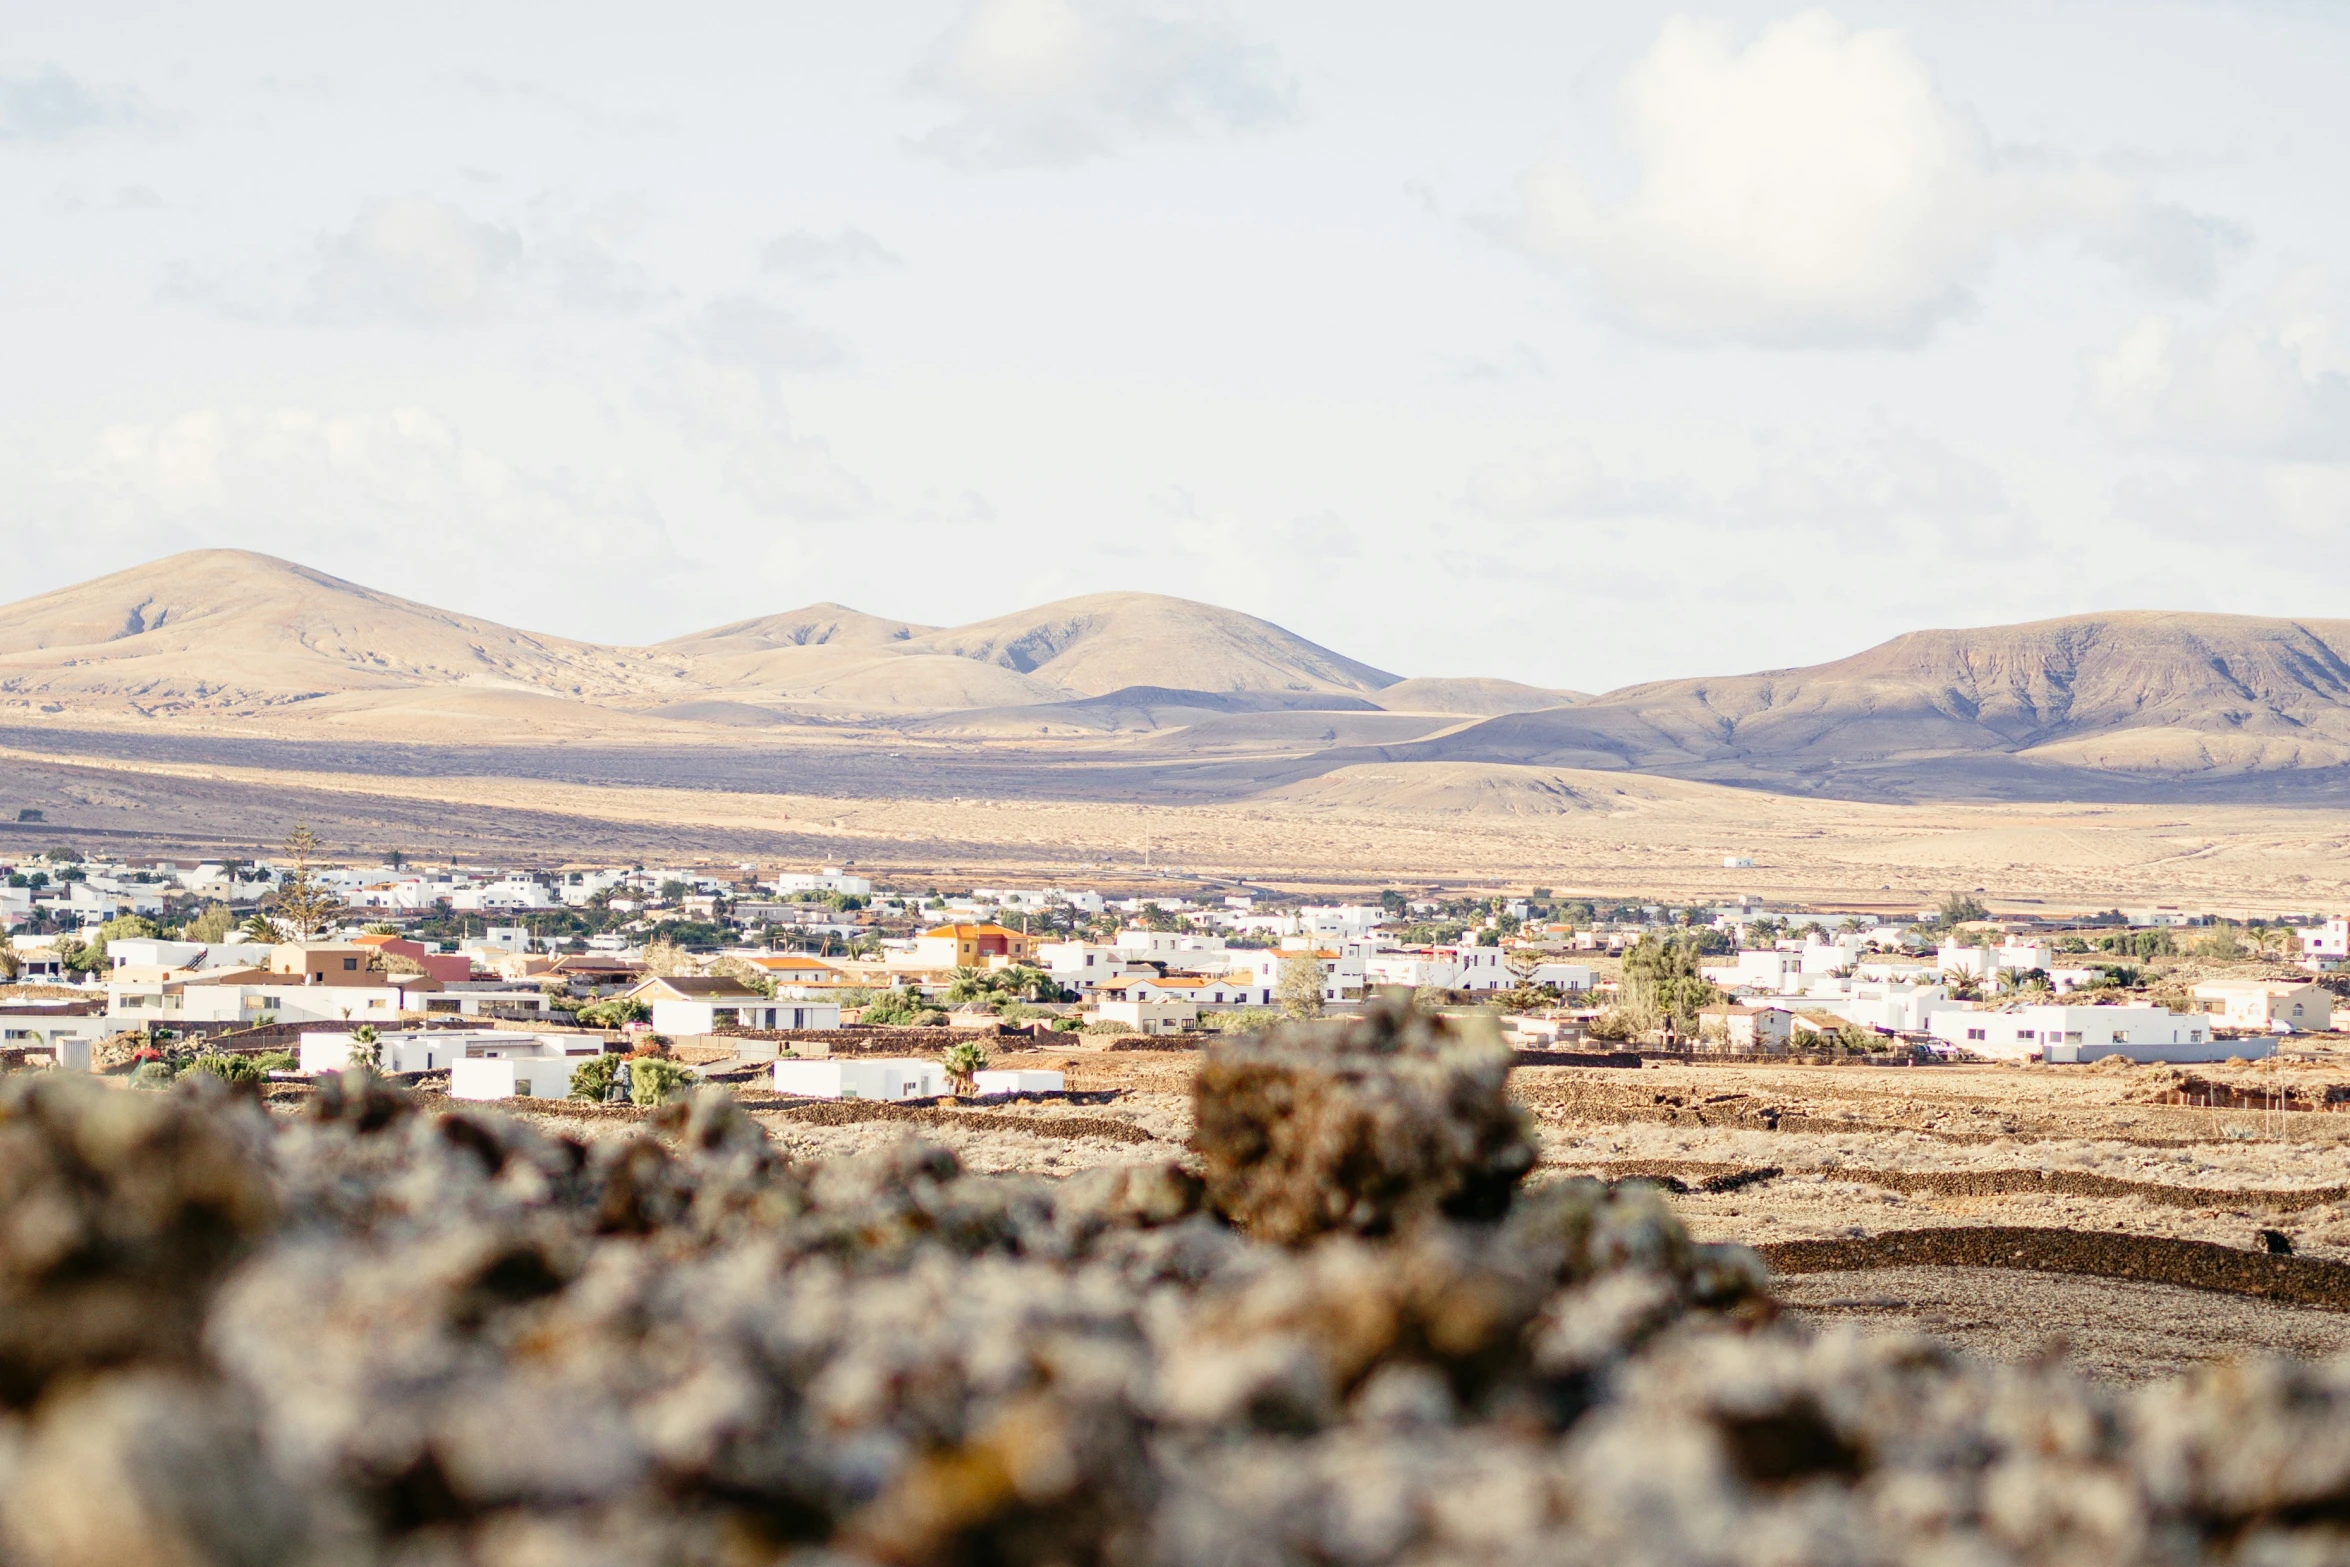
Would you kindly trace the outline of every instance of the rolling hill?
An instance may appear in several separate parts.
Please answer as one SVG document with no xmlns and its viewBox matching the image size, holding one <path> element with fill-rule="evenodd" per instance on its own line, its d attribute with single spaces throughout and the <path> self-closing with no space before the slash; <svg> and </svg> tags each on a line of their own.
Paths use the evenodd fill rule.
<svg viewBox="0 0 2350 1567">
<path fill-rule="evenodd" d="M 1569 708 L 1501 716 L 1390 754 L 1394 759 L 1613 769 L 1863 796 L 1984 797 L 2129 794 L 2135 781 L 2198 787 L 2260 779 L 2271 792 L 2305 786 L 2341 790 L 2350 767 L 2350 622 L 2137 612 L 2072 617 L 2011 627 L 1913 632 L 1832 664 L 1743 676 L 1655 683 L 1621 689 Z"/>
<path fill-rule="evenodd" d="M 625 651 L 533 634 L 437 609 L 266 555 L 216 549 L 177 555 L 0 609 L 0 700 L 21 706 L 129 709 L 150 716 L 234 714 L 335 697 L 450 688 L 593 701 L 623 699 L 646 686 L 648 661 Z"/>
<path fill-rule="evenodd" d="M 327 717 L 348 725 L 380 711 L 449 722 L 476 711 L 491 725 L 633 728 L 642 720 L 737 729 L 790 720 L 796 713 L 919 714 L 1080 702 L 1148 683 L 1201 692 L 1353 697 L 1396 679 L 1244 613 L 1153 594 L 1100 594 L 946 630 L 886 619 L 830 603 L 742 621 L 643 648 L 610 647 L 544 636 L 448 612 L 262 554 L 214 549 L 175 556 L 0 608 L 0 710 L 184 720 Z"/>
<path fill-rule="evenodd" d="M 238 740 L 314 736 L 415 745 L 668 747 L 674 772 L 691 750 L 729 777 L 775 775 L 782 744 L 887 787 L 989 793 L 1099 791 L 1097 798 L 1239 797 L 1277 788 L 1320 801 L 1387 795 L 1443 808 L 1531 815 L 1586 806 L 1591 775 L 1626 773 L 1852 799 L 2350 800 L 2350 622 L 2127 611 L 1984 629 L 1919 631 L 1818 667 L 1636 685 L 1593 697 L 1490 678 L 1398 678 L 1247 614 L 1155 594 L 1103 593 L 945 629 L 822 603 L 632 649 L 539 635 L 439 609 L 262 554 L 202 550 L 0 607 L 0 723 Z"/>
</svg>

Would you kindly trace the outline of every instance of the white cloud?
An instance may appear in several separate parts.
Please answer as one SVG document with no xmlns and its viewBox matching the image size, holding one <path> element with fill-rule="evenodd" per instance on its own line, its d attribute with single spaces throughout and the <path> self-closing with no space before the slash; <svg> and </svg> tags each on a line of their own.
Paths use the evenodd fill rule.
<svg viewBox="0 0 2350 1567">
<path fill-rule="evenodd" d="M 1589 446 L 1577 443 L 1519 455 L 1476 471 L 1467 483 L 1465 498 L 1473 510 L 1493 519 L 1516 522 L 1608 518 L 1644 513 L 1685 511 L 1693 504 L 1693 494 L 1682 486 L 1628 481 L 1609 474 Z"/>
<path fill-rule="evenodd" d="M 477 319 L 490 314 L 520 268 L 523 249 L 520 235 L 511 227 L 479 220 L 450 204 L 420 195 L 379 202 L 350 228 L 325 240 L 315 286 L 319 305 L 326 313 L 390 317 L 423 323 Z"/>
<path fill-rule="evenodd" d="M 35 69 L 0 69 L 0 142 L 61 142 L 92 130 L 134 123 L 143 117 L 134 100 L 93 89 L 51 64 Z"/>
<path fill-rule="evenodd" d="M 2132 442 L 2257 457 L 2350 460 L 2350 337 L 2334 308 L 2327 279 L 2318 271 L 2304 269 L 2258 300 L 2197 327 L 2166 315 L 2145 318 L 2108 349 L 2087 357 L 2083 398 L 2091 411 L 2112 433 Z"/>
<path fill-rule="evenodd" d="M 841 521 L 875 512 L 876 500 L 867 485 L 834 459 L 825 441 L 796 434 L 770 375 L 745 366 L 722 364 L 685 354 L 671 354 L 640 387 L 639 402 L 668 420 L 691 445 L 716 452 L 726 483 L 762 514 L 794 521 Z"/>
<path fill-rule="evenodd" d="M 766 246 L 762 260 L 766 270 L 803 282 L 822 283 L 867 276 L 902 265 L 902 259 L 870 234 L 852 227 L 831 235 L 796 229 L 778 236 Z"/>
<path fill-rule="evenodd" d="M 701 356 L 713 363 L 737 365 L 764 372 L 797 372 L 833 369 L 844 363 L 849 355 L 837 335 L 811 325 L 793 313 L 745 295 L 731 295 L 707 302 L 694 316 L 690 333 Z"/>
<path fill-rule="evenodd" d="M 478 322 L 531 306 L 553 305 L 596 313 L 629 312 L 656 302 L 668 293 L 623 251 L 644 224 L 636 203 L 609 200 L 582 211 L 556 195 L 531 202 L 519 221 L 480 218 L 451 203 L 419 194 L 375 202 L 348 228 L 321 239 L 318 266 L 311 282 L 311 313 L 330 317 L 398 320 L 426 326 Z M 234 298 L 237 291 L 214 285 L 191 290 Z"/>
<path fill-rule="evenodd" d="M 1994 546 L 2007 551 L 2036 541 L 2037 526 L 1992 467 L 1917 431 L 1887 426 L 1845 442 L 1763 443 L 1758 474 L 1726 502 L 1726 515 L 1746 528 L 1803 527 L 1826 531 L 1846 543 L 1867 541 L 1928 551 L 1914 560 L 1921 569 Z"/>
<path fill-rule="evenodd" d="M 2208 287 L 2226 227 L 2155 202 L 2120 177 L 2037 158 L 2002 156 L 1972 114 L 1943 100 L 1924 65 L 1895 32 L 1852 28 L 1815 9 L 1769 26 L 1742 49 L 1729 25 L 1674 17 L 1622 85 L 1622 130 L 1638 179 L 1628 198 L 1611 204 L 1593 195 L 1579 169 L 1557 158 L 1539 163 L 1520 180 L 1522 245 L 1577 268 L 1634 321 L 1666 335 L 1733 338 L 1779 345 L 1916 344 L 1941 320 L 1964 310 L 2004 241 L 2063 229 L 2157 281 Z"/>
<path fill-rule="evenodd" d="M 915 73 L 915 85 L 958 105 L 962 115 L 924 138 L 923 146 L 957 163 L 980 166 L 1059 165 L 1080 162 L 1151 135 L 1249 128 L 1286 120 L 1293 111 L 1293 90 L 1270 50 L 1250 42 L 1220 20 L 1194 11 L 1147 7 L 1132 0 L 975 0 Z"/>
<path fill-rule="evenodd" d="M 401 573 L 421 568 L 443 588 L 411 585 L 419 598 L 447 598 L 451 584 L 490 583 L 517 603 L 481 607 L 502 619 L 576 619 L 565 600 L 577 587 L 549 585 L 538 566 L 552 550 L 571 562 L 590 593 L 626 594 L 663 580 L 680 565 L 656 505 L 624 472 L 529 471 L 470 444 L 445 419 L 412 407 L 372 412 L 216 407 L 194 410 L 162 423 L 110 427 L 83 453 L 46 471 L 7 475 L 10 507 L 53 519 L 45 534 L 76 551 L 103 540 L 105 568 L 176 549 L 209 544 L 263 549 L 399 590 Z"/>
</svg>

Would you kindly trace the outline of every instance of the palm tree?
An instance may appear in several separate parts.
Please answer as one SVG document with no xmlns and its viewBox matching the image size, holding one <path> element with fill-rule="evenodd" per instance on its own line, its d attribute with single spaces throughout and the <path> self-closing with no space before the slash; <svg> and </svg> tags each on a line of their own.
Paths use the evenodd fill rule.
<svg viewBox="0 0 2350 1567">
<path fill-rule="evenodd" d="M 377 1031 L 372 1024 L 362 1023 L 353 1030 L 349 1060 L 351 1065 L 373 1072 L 380 1068 L 382 1057 L 381 1047 Z"/>
<path fill-rule="evenodd" d="M 988 1056 L 977 1040 L 965 1039 L 949 1046 L 942 1054 L 942 1065 L 958 1096 L 968 1096 L 975 1091 L 976 1075 L 987 1067 Z"/>
</svg>

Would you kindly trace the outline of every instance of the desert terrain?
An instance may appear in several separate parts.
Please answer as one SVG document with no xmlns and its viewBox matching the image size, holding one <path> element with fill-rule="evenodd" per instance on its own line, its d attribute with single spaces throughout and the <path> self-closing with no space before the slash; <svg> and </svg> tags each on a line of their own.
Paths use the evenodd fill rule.
<svg viewBox="0 0 2350 1567">
<path fill-rule="evenodd" d="M 2313 1049 L 2276 1065 L 2179 1069 L 1701 1065 L 1651 1061 L 1638 1068 L 1519 1067 L 1511 1088 L 1540 1131 L 1538 1183 L 1577 1177 L 1656 1183 L 1695 1239 L 1754 1245 L 1774 1264 L 1773 1293 L 1800 1319 L 1872 1334 L 1915 1333 L 2003 1362 L 2061 1359 L 2097 1379 L 2137 1384 L 2254 1353 L 2320 1359 L 2350 1351 L 2350 1114 L 2263 1112 L 2257 1100 L 2290 1089 L 2290 1103 L 2323 1102 L 2325 1085 L 2350 1085 L 2350 1057 Z M 968 1106 L 884 1106 L 782 1100 L 746 1076 L 740 1098 L 780 1148 L 802 1159 L 878 1151 L 914 1134 L 950 1147 L 969 1170 L 1064 1177 L 1089 1168 L 1188 1157 L 1196 1051 L 1099 1049 L 1001 1050 L 994 1064 L 1064 1071 L 1069 1099 Z M 2057 1231 L 1991 1265 L 1903 1264 L 1898 1248 L 1936 1237 L 1962 1246 L 2015 1231 Z M 632 1133 L 645 1114 L 625 1108 L 521 1107 L 516 1111 L 588 1140 Z M 2186 1089 L 2249 1101 L 2238 1110 L 2154 1103 Z M 1843 1244 L 1848 1265 L 1801 1253 L 1806 1243 Z M 2194 1242 L 2173 1265 L 2145 1248 Z M 2291 1255 L 2273 1259 L 2264 1231 L 2283 1237 Z"/>
<path fill-rule="evenodd" d="M 944 629 L 824 603 L 631 648 L 566 640 L 452 613 L 259 554 L 200 550 L 0 608 L 0 847 L 89 837 L 131 850 L 256 853 L 304 819 L 342 853 L 566 862 L 613 854 L 832 861 L 915 874 L 1239 881 L 1320 893 L 1402 883 L 1698 898 L 1735 894 L 1902 909 L 1947 890 L 1975 890 L 2006 911 L 2158 903 L 2255 914 L 2326 911 L 2350 894 L 2350 679 L 2343 623 L 2135 613 L 1909 637 L 1816 669 L 1637 686 L 1595 696 L 1475 674 L 1400 677 L 1234 611 L 1147 594 L 1101 594 Z"/>
<path fill-rule="evenodd" d="M 2165 903 L 2241 915 L 2330 910 L 2350 897 L 2350 817 L 2328 808 L 2250 805 L 1975 804 L 1893 805 L 1797 798 L 1676 780 L 1531 768 L 1452 774 L 1436 766 L 1333 774 L 1240 801 L 1180 805 L 972 794 L 964 797 L 867 793 L 551 777 L 561 754 L 537 753 L 544 771 L 473 772 L 461 753 L 404 754 L 380 770 L 350 751 L 301 767 L 174 759 L 170 744 L 151 740 L 137 756 L 111 756 L 16 729 L 0 740 L 0 841 L 25 853 L 73 839 L 157 852 L 272 853 L 293 820 L 308 821 L 337 855 L 364 859 L 396 848 L 415 858 L 559 864 L 624 855 L 855 864 L 882 874 L 1210 886 L 1243 882 L 1316 894 L 1401 885 L 1716 899 L 1738 894 L 1910 913 L 1946 891 L 1982 888 L 1993 907 L 2023 913 Z"/>
</svg>

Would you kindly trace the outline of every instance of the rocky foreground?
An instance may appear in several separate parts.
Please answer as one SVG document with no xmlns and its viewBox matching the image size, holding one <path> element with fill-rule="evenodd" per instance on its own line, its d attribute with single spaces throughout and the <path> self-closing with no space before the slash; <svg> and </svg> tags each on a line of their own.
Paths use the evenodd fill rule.
<svg viewBox="0 0 2350 1567">
<path fill-rule="evenodd" d="M 1200 1071 L 1192 1163 L 1103 1167 L 1065 1181 L 966 1174 L 937 1146 L 794 1164 L 722 1093 L 671 1106 L 652 1136 L 580 1144 L 492 1113 L 430 1113 L 363 1077 L 329 1085 L 302 1119 L 280 1119 L 200 1078 L 162 1095 L 28 1074 L 0 1089 L 0 1560 L 12 1564 L 870 1562 L 929 1564 L 2306 1562 L 2350 1558 L 2350 1370 L 2256 1364 L 2130 1394 L 2085 1383 L 2055 1364 L 1994 1367 L 1913 1339 L 1810 1335 L 1777 1316 L 1752 1252 L 1692 1244 L 1652 1187 L 1573 1180 L 1526 1192 L 1533 1130 L 1506 1095 L 1507 1058 L 1411 1013 L 1379 1012 L 1339 1033 L 1291 1033 L 1219 1046 Z"/>
</svg>

